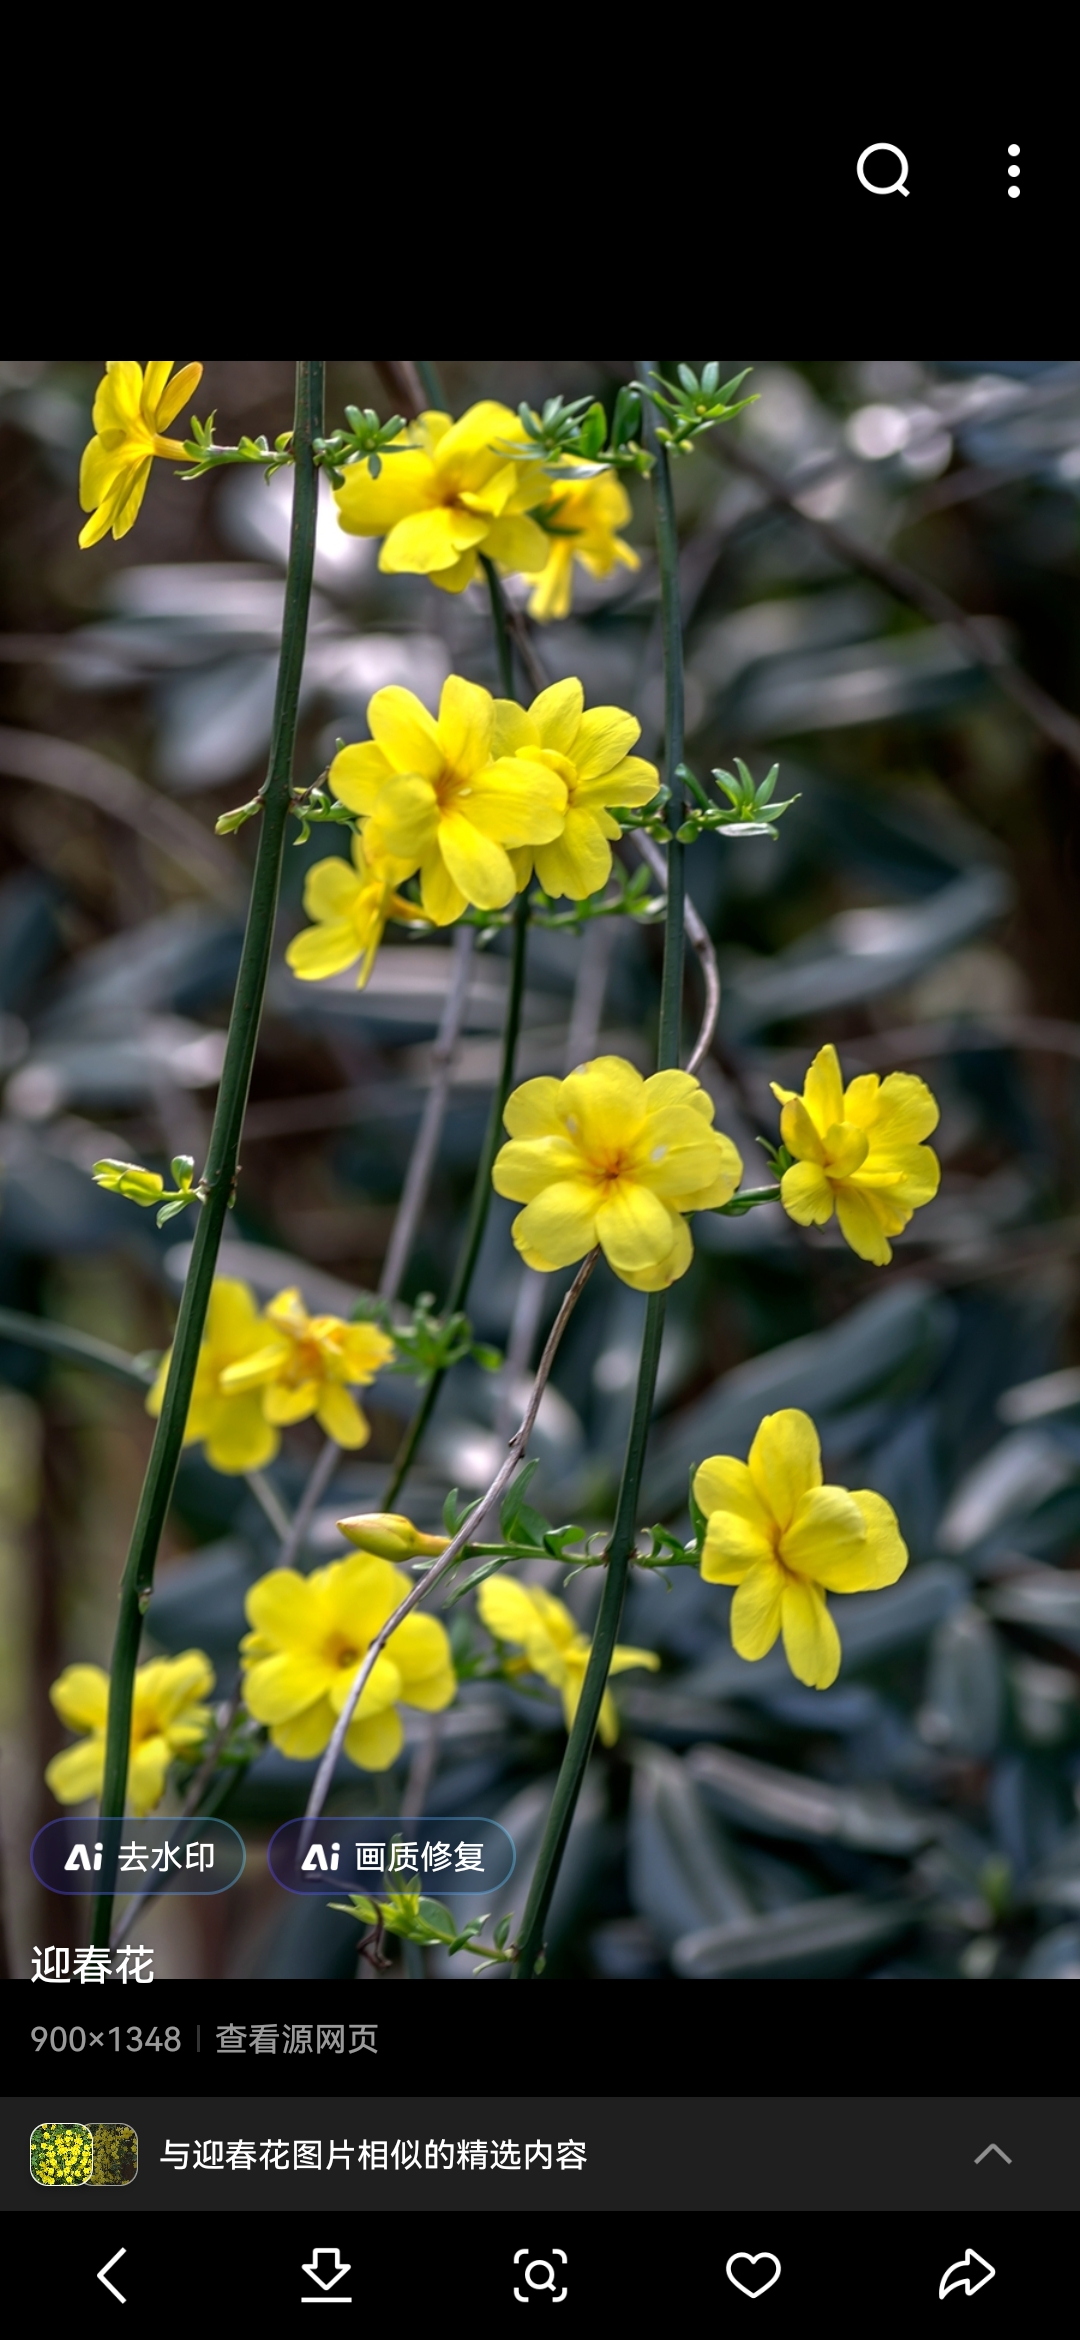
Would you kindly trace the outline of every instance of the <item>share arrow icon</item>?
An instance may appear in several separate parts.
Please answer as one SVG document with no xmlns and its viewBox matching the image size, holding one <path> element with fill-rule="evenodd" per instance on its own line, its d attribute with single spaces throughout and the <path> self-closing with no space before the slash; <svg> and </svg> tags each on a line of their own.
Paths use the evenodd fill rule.
<svg viewBox="0 0 1080 2340">
<path fill-rule="evenodd" d="M 969 2247 L 963 2260 L 948 2267 L 941 2279 L 939 2286 L 939 2299 L 944 2299 L 950 2292 L 962 2288 L 969 2297 L 979 2290 L 994 2277 L 997 2270 L 976 2251 Z"/>
</svg>

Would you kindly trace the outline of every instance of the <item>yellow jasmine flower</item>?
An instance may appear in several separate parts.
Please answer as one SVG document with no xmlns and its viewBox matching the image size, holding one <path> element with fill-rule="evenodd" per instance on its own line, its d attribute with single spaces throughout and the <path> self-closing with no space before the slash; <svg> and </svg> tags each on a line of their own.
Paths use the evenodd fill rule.
<svg viewBox="0 0 1080 2340">
<path fill-rule="evenodd" d="M 483 909 L 503 908 L 518 888 L 508 849 L 548 842 L 560 833 L 567 800 L 566 782 L 552 770 L 505 755 L 494 760 L 495 702 L 487 691 L 454 675 L 443 686 L 437 720 L 410 691 L 392 685 L 375 693 L 367 709 L 372 741 L 342 748 L 330 768 L 330 783 L 339 799 L 365 818 L 365 851 L 394 855 L 410 872 L 419 869 L 424 914 L 438 925 L 450 924 L 471 903 Z"/>
<path fill-rule="evenodd" d="M 500 1572 L 482 1581 L 476 1599 L 482 1622 L 496 1639 L 523 1647 L 525 1666 L 561 1691 L 566 1730 L 572 1726 L 592 1645 L 565 1604 L 539 1587 L 526 1586 Z M 613 1651 L 609 1674 L 640 1666 L 655 1670 L 661 1662 L 657 1653 L 618 1644 Z M 604 1745 L 612 1745 L 618 1736 L 618 1716 L 611 1694 L 605 1689 L 599 1715 L 599 1734 Z"/>
<path fill-rule="evenodd" d="M 740 1656 L 753 1661 L 768 1653 L 782 1630 L 786 1657 L 795 1677 L 808 1686 L 827 1688 L 836 1678 L 842 1657 L 839 1635 L 825 1602 L 825 1591 L 845 1593 L 874 1589 L 896 1582 L 909 1559 L 892 1507 L 876 1493 L 823 1485 L 818 1435 L 811 1419 L 799 1409 L 785 1409 L 762 1419 L 746 1463 L 725 1455 L 703 1461 L 694 1478 L 694 1497 L 708 1521 L 700 1559 L 703 1580 L 737 1586 L 731 1610 L 732 1643 Z"/>
<path fill-rule="evenodd" d="M 308 1316 L 297 1288 L 289 1288 L 269 1303 L 262 1327 L 263 1345 L 224 1369 L 221 1378 L 225 1394 L 260 1395 L 265 1422 L 277 1426 L 298 1422 L 314 1414 L 326 1435 L 345 1448 L 356 1449 L 368 1441 L 371 1427 L 346 1385 L 371 1383 L 380 1367 L 393 1355 L 394 1340 L 370 1322 L 351 1323 L 330 1314 Z"/>
<path fill-rule="evenodd" d="M 194 392 L 202 376 L 202 364 L 189 364 L 170 380 L 172 361 L 150 361 L 145 373 L 136 361 L 108 361 L 107 372 L 98 386 L 93 408 L 94 437 L 83 452 L 79 488 L 81 509 L 92 514 L 78 536 L 81 548 L 92 546 L 110 531 L 117 540 L 132 528 L 142 502 L 154 456 L 186 461 L 183 443 L 161 435 Z"/>
<path fill-rule="evenodd" d="M 631 505 L 623 484 L 612 471 L 574 480 L 575 465 L 568 465 L 565 486 L 562 479 L 556 480 L 554 495 L 538 517 L 548 536 L 548 559 L 529 601 L 530 614 L 542 621 L 566 616 L 571 608 L 574 561 L 578 561 L 592 576 L 605 577 L 617 563 L 632 570 L 641 566 L 638 554 L 615 533 L 631 519 Z"/>
<path fill-rule="evenodd" d="M 685 1273 L 693 1254 L 685 1213 L 718 1206 L 730 1198 L 741 1176 L 742 1162 L 731 1140 L 712 1128 L 713 1104 L 695 1077 L 672 1069 L 645 1079 L 625 1060 L 607 1055 L 580 1066 L 563 1081 L 546 1076 L 526 1082 L 509 1097 L 503 1118 L 512 1140 L 501 1148 L 492 1170 L 496 1192 L 527 1205 L 512 1224 L 513 1241 L 528 1266 L 545 1272 L 573 1263 L 599 1243 L 616 1274 L 639 1291 L 662 1290 Z"/>
<path fill-rule="evenodd" d="M 155 1809 L 163 1797 L 169 1764 L 174 1756 L 197 1757 L 213 1722 L 211 1710 L 201 1702 L 212 1690 L 215 1677 L 209 1659 L 200 1650 L 190 1650 L 174 1658 L 154 1660 L 138 1667 L 135 1673 L 126 1807 L 140 1818 Z M 56 1754 L 45 1770 L 45 1782 L 60 1803 L 75 1804 L 100 1797 L 103 1788 L 109 1676 L 95 1665 L 69 1665 L 49 1690 L 53 1707 L 67 1727 L 87 1734 L 79 1743 Z"/>
<path fill-rule="evenodd" d="M 480 401 L 455 423 L 448 414 L 428 411 L 407 427 L 393 444 L 406 451 L 386 456 L 377 479 L 372 479 L 366 461 L 349 468 L 335 496 L 341 528 L 351 534 L 385 537 L 378 563 L 382 571 L 426 574 L 443 590 L 459 593 L 472 580 L 481 551 L 508 571 L 542 571 L 549 556 L 549 538 L 526 513 L 550 495 L 550 482 L 539 465 L 516 462 L 495 449 L 498 442 L 529 443 L 518 417 L 496 401 Z"/>
<path fill-rule="evenodd" d="M 224 1377 L 234 1364 L 266 1350 L 268 1327 L 249 1288 L 242 1281 L 219 1277 L 213 1284 L 184 1436 L 184 1445 L 204 1442 L 206 1458 L 215 1470 L 231 1475 L 262 1468 L 275 1458 L 281 1435 L 264 1408 L 262 1387 L 233 1387 Z M 160 1413 L 172 1350 L 163 1359 L 146 1404 L 152 1417 Z"/>
<path fill-rule="evenodd" d="M 581 681 L 568 679 L 546 688 L 525 711 L 511 701 L 497 701 L 493 745 L 497 759 L 514 758 L 524 769 L 544 768 L 566 783 L 567 801 L 561 830 L 549 843 L 520 849 L 511 855 L 519 891 L 534 870 L 546 894 L 580 900 L 604 887 L 612 867 L 611 841 L 622 833 L 608 806 L 645 804 L 658 792 L 659 776 L 655 765 L 628 753 L 640 736 L 640 723 L 631 715 L 615 707 L 598 707 L 585 712 Z"/>
<path fill-rule="evenodd" d="M 250 1588 L 245 1601 L 252 1630 L 241 1642 L 244 1702 L 256 1719 L 270 1726 L 271 1743 L 288 1757 L 308 1760 L 324 1751 L 359 1667 L 374 1636 L 408 1591 L 410 1579 L 381 1558 L 357 1553 L 305 1576 L 288 1569 L 273 1570 Z M 447 1634 L 438 1620 L 415 1611 L 400 1624 L 376 1660 L 344 1742 L 348 1755 L 362 1770 L 383 1771 L 395 1760 L 403 1742 L 398 1702 L 432 1712 L 450 1705 L 457 1687 Z"/>
<path fill-rule="evenodd" d="M 318 980 L 344 970 L 359 958 L 358 989 L 366 986 L 388 918 L 416 923 L 417 907 L 398 896 L 394 888 L 410 874 L 409 863 L 392 859 L 354 835 L 352 842 L 352 866 L 338 855 L 316 863 L 306 873 L 302 905 L 314 924 L 291 940 L 284 957 L 295 974 L 302 980 Z"/>
<path fill-rule="evenodd" d="M 843 1236 L 859 1257 L 880 1266 L 893 1258 L 888 1236 L 900 1234 L 916 1209 L 928 1203 L 937 1192 L 941 1171 L 935 1152 L 921 1142 L 938 1125 L 939 1107 L 927 1085 L 913 1074 L 892 1073 L 882 1082 L 875 1073 L 857 1077 L 844 1090 L 837 1052 L 831 1044 L 819 1051 L 808 1071 L 803 1096 L 772 1083 L 773 1092 L 782 1103 L 781 1137 L 796 1163 L 783 1174 L 780 1200 L 790 1216 L 801 1224 L 825 1225 L 836 1210 Z"/>
</svg>

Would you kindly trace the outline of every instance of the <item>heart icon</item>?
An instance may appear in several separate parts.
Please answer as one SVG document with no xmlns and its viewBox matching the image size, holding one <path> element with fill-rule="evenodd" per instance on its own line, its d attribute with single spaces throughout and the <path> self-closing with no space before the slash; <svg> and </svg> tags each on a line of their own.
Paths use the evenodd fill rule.
<svg viewBox="0 0 1080 2340">
<path fill-rule="evenodd" d="M 726 2274 L 733 2285 L 749 2298 L 756 2298 L 768 2290 L 778 2281 L 781 2271 L 780 2261 L 773 2253 L 764 2252 L 759 2254 L 735 2253 L 726 2262 Z M 739 2266 L 749 2270 L 762 2269 L 761 2274 L 751 2281 L 743 2280 L 734 2270 Z"/>
</svg>

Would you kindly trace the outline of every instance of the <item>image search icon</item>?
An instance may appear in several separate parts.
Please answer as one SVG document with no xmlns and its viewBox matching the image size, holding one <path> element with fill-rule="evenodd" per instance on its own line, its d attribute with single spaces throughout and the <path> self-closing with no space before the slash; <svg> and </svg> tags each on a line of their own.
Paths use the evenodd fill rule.
<svg viewBox="0 0 1080 2340">
<path fill-rule="evenodd" d="M 888 142 L 875 142 L 862 151 L 857 162 L 857 175 L 864 188 L 875 195 L 887 195 L 898 192 L 906 197 L 908 193 L 907 180 L 909 167 L 906 155 L 896 146 Z M 900 173 L 886 184 L 880 184 L 866 175 L 865 167 L 869 158 L 880 152 L 895 156 Z"/>
</svg>

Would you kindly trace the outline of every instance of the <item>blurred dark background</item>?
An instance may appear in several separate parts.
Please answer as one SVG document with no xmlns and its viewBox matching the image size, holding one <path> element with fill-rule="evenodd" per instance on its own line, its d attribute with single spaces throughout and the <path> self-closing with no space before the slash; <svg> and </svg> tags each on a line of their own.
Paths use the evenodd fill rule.
<svg viewBox="0 0 1080 2340">
<path fill-rule="evenodd" d="M 812 1052 L 832 1038 L 846 1070 L 917 1070 L 941 1100 L 942 1187 L 879 1272 L 855 1259 L 833 1228 L 804 1234 L 777 1210 L 695 1222 L 695 1264 L 671 1296 L 644 1516 L 681 1523 L 691 1463 L 746 1446 L 764 1410 L 802 1403 L 819 1422 L 829 1476 L 882 1491 L 898 1509 L 913 1565 L 891 1592 L 834 1602 L 845 1658 L 833 1691 L 803 1690 L 777 1653 L 751 1669 L 730 1651 L 726 1594 L 685 1571 L 635 1580 L 622 1637 L 662 1652 L 663 1673 L 620 1680 L 621 1742 L 593 1764 L 554 1909 L 552 1972 L 582 1979 L 822 1975 L 1080 1980 L 1080 1512 L 1078 842 L 1080 707 L 1080 366 L 769 360 L 754 367 L 758 405 L 677 467 L 686 625 L 688 757 L 700 778 L 739 755 L 801 797 L 776 841 L 703 839 L 689 858 L 689 886 L 721 953 L 720 1035 L 703 1074 L 755 1180 L 755 1135 L 777 1133 L 770 1078 L 798 1087 Z M 0 1300 L 144 1353 L 168 1343 L 189 1238 L 93 1187 L 88 1166 L 103 1153 L 151 1163 L 205 1146 L 238 948 L 252 832 L 215 840 L 214 819 L 260 784 L 269 733 L 291 487 L 238 469 L 189 485 L 158 463 L 133 533 L 81 553 L 76 482 L 100 360 L 0 366 Z M 280 939 L 254 1078 L 239 1199 L 222 1262 L 265 1296 L 297 1280 L 309 1305 L 348 1310 L 376 1281 L 428 1081 L 450 946 L 391 930 L 369 989 L 295 982 L 280 953 L 300 922 L 304 869 L 346 840 L 320 830 L 287 856 Z M 47 1697 L 64 1662 L 108 1662 L 117 1580 L 151 1433 L 137 1389 L 0 1343 L 0 1558 L 4 1610 L 0 1784 L 10 1969 L 25 1974 L 32 1940 L 77 1940 L 78 1904 L 44 1906 L 26 1866 L 29 1835 L 56 1810 L 40 1775 L 64 1734 Z M 321 527 L 297 777 L 314 779 L 382 683 L 403 682 L 432 704 L 451 669 L 496 686 L 486 604 L 377 571 L 377 546 L 341 535 L 328 505 Z M 394 1810 L 419 1779 L 432 1812 L 491 1811 L 516 1834 L 520 1862 L 505 1903 L 519 1910 L 563 1742 L 557 1699 L 475 1682 L 435 1732 L 419 1717 L 396 1779 L 341 1778 L 336 1808 Z M 273 1824 L 304 1806 L 311 1769 L 266 1753 L 225 1808 L 249 1838 L 248 1874 L 227 1902 L 174 1902 L 142 1921 L 162 1974 L 351 1974 L 357 1930 L 318 1904 L 282 1907 L 260 1851 Z M 604 1520 L 626 1436 L 642 1302 L 602 1271 L 576 1315 L 539 1422 L 534 1498 L 551 1519 Z M 275 1562 L 274 1534 L 245 1482 L 216 1476 L 195 1451 L 184 1457 L 146 1649 L 207 1648 L 229 1691 L 246 1585 Z M 581 1037 L 649 1064 L 659 987 L 657 931 L 609 920 L 577 937 L 532 931 L 520 1075 L 561 1070 Z M 499 1378 L 461 1366 L 448 1381 L 407 1507 L 436 1525 L 445 1491 L 486 1482 L 534 1338 L 504 1204 L 495 1204 L 472 1302 L 477 1332 L 512 1355 Z M 573 616 L 533 634 L 544 668 L 640 715 L 643 753 L 657 754 L 663 695 L 647 490 L 634 486 L 637 572 L 577 581 Z M 500 942 L 478 957 L 437 1182 L 405 1291 L 443 1289 L 496 1067 L 506 960 Z M 614 394 L 633 361 L 444 364 L 447 402 Z M 288 365 L 210 361 L 194 405 L 224 440 L 288 427 L 293 392 Z M 375 1505 L 412 1391 L 403 1379 L 372 1391 L 373 1435 L 317 1521 L 313 1558 L 333 1556 L 339 1511 Z M 378 371 L 361 360 L 331 365 L 327 408 L 392 405 Z M 289 1432 L 273 1478 L 295 1500 L 319 1445 L 313 1425 Z M 587 1624 L 597 1580 L 586 1574 L 565 1595 Z M 485 1645 L 467 1606 L 452 1612 L 462 1648 Z M 954 623 L 947 603 L 985 622 L 977 642 Z"/>
</svg>

